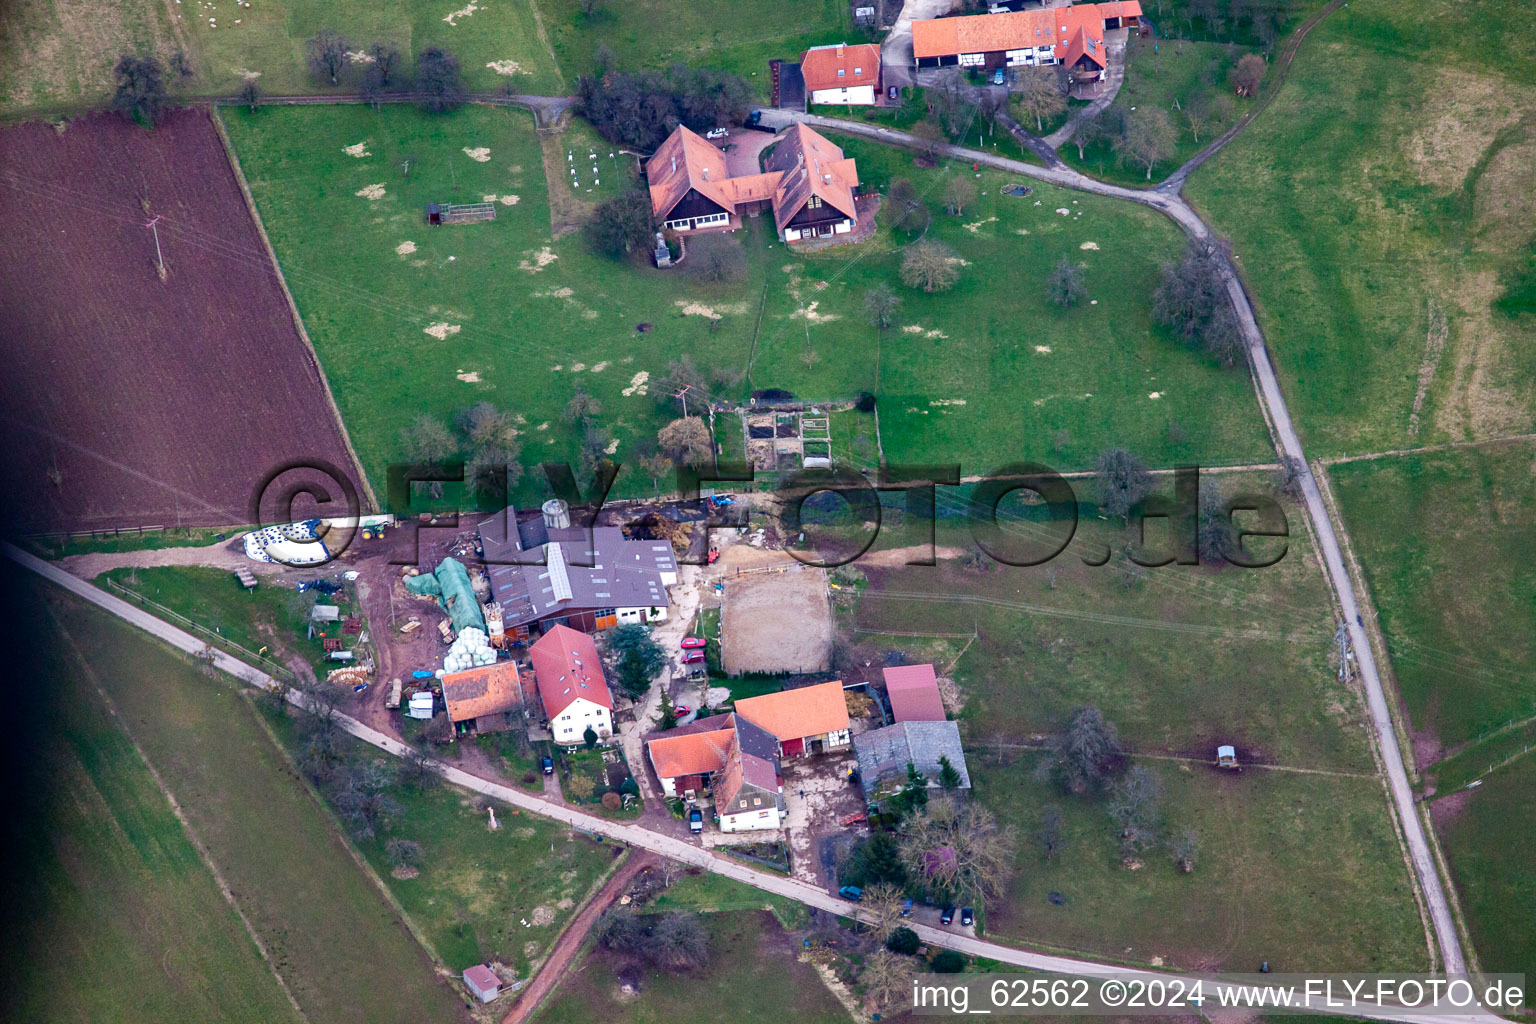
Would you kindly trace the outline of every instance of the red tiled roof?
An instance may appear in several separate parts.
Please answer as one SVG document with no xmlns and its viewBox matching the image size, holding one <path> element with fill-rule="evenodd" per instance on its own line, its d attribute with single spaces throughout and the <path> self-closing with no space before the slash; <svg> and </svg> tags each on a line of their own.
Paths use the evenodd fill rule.
<svg viewBox="0 0 1536 1024">
<path fill-rule="evenodd" d="M 880 75 L 880 48 L 873 44 L 833 44 L 809 48 L 802 56 L 801 68 L 807 91 L 850 87 L 858 85 L 872 85 L 878 82 Z"/>
<path fill-rule="evenodd" d="M 921 20 L 912 22 L 914 54 L 918 59 L 970 53 L 983 53 L 1052 45 L 1058 61 L 1069 64 L 1065 50 L 1080 29 L 1101 40 L 1106 19 L 1141 17 L 1139 0 L 1118 0 L 1114 2 L 991 14 Z"/>
<path fill-rule="evenodd" d="M 803 124 L 795 123 L 784 134 L 767 160 L 768 170 L 781 172 L 782 176 L 773 204 L 777 228 L 781 230 L 815 195 L 850 218 L 857 218 L 852 191 L 859 184 L 854 160 L 845 158 L 841 149 Z"/>
<path fill-rule="evenodd" d="M 931 664 L 884 668 L 883 673 L 888 695 L 896 722 L 919 721 L 946 721 L 943 703 L 937 685 L 935 671 Z"/>
<path fill-rule="evenodd" d="M 844 692 L 840 680 L 735 701 L 735 712 L 769 733 L 782 742 L 847 730 L 850 724 Z"/>
<path fill-rule="evenodd" d="M 522 694 L 517 667 L 511 662 L 499 662 L 492 665 L 444 675 L 441 680 L 444 698 L 450 720 L 457 723 L 487 715 L 516 709 L 522 705 Z"/>
<path fill-rule="evenodd" d="M 678 126 L 645 165 L 654 215 L 662 220 L 692 189 L 733 215 L 739 203 L 771 200 L 779 230 L 815 195 L 851 219 L 857 216 L 853 193 L 859 182 L 855 161 L 844 156 L 840 148 L 806 126 L 796 123 L 781 136 L 764 173 L 728 178 L 722 151 L 684 126 Z"/>
<path fill-rule="evenodd" d="M 548 718 L 552 719 L 581 697 L 612 710 L 613 701 L 604 677 L 595 644 L 591 636 L 562 625 L 556 625 L 531 646 L 530 654 L 538 690 Z"/>
<path fill-rule="evenodd" d="M 680 776 L 705 774 L 720 770 L 725 764 L 735 739 L 735 732 L 728 719 L 718 720 L 727 727 L 701 732 L 680 735 L 668 734 L 648 741 L 647 746 L 650 758 L 659 778 L 675 778 Z"/>
</svg>

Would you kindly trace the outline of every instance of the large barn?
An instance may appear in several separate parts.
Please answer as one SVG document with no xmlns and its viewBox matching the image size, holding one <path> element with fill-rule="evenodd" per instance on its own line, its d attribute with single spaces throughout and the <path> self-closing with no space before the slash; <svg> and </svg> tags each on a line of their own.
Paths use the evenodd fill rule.
<svg viewBox="0 0 1536 1024">
<path fill-rule="evenodd" d="M 1104 31 L 1139 26 L 1142 13 L 1138 0 L 1119 0 L 1105 3 L 914 21 L 912 25 L 914 54 L 918 68 L 958 67 L 986 69 L 1065 65 L 1076 82 L 1097 80 L 1107 66 Z"/>
<path fill-rule="evenodd" d="M 783 132 L 769 156 L 763 173 L 730 177 L 722 151 L 684 126 L 678 126 L 645 165 L 655 220 L 678 233 L 739 228 L 742 216 L 772 209 L 780 239 L 790 242 L 813 238 L 827 238 L 853 231 L 858 221 L 854 192 L 859 183 L 855 162 L 826 138 L 798 123 Z"/>
</svg>

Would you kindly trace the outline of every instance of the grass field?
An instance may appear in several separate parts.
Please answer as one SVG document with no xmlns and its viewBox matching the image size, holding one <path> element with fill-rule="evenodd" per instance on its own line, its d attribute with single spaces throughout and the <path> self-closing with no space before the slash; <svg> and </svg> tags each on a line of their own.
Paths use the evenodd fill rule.
<svg viewBox="0 0 1536 1024">
<path fill-rule="evenodd" d="M 1028 200 L 1001 196 L 1002 175 L 982 174 L 979 201 L 960 218 L 936 213 L 930 233 L 950 243 L 967 263 L 955 291 L 937 296 L 905 289 L 899 324 L 879 345 L 861 310 L 866 288 L 895 278 L 900 256 L 892 235 L 807 257 L 788 254 L 759 217 L 742 232 L 749 270 L 739 283 L 712 286 L 687 274 L 619 264 L 591 253 L 581 234 L 552 238 L 540 152 L 527 115 L 474 107 L 436 120 L 407 109 L 334 108 L 224 112 L 258 205 L 364 464 L 376 480 L 397 449 L 399 432 L 421 411 L 446 417 L 486 399 L 522 417 L 523 462 L 576 456 L 574 431 L 558 429 L 560 411 L 579 385 L 604 403 L 603 420 L 623 450 L 671 416 L 645 384 L 685 352 L 704 368 L 751 369 L 745 382 L 716 396 L 743 399 L 748 388 L 781 387 L 809 397 L 852 397 L 862 390 L 879 390 L 884 448 L 891 461 L 962 460 L 968 472 L 1024 457 L 1057 458 L 1068 468 L 1089 465 L 1102 447 L 1126 442 L 1157 464 L 1184 458 L 1227 463 L 1267 457 L 1269 445 L 1247 380 L 1184 351 L 1152 329 L 1147 306 L 1158 263 L 1179 249 L 1176 230 L 1151 212 L 1040 186 Z M 861 179 L 878 187 L 905 175 L 936 197 L 947 168 L 923 172 L 899 151 L 839 140 L 858 161 Z M 426 201 L 516 195 L 494 223 L 428 230 L 420 218 Z M 1063 255 L 1083 264 L 1096 303 L 1064 312 L 1045 301 L 1043 279 Z M 617 489 L 649 494 L 650 481 L 637 475 Z M 355 159 L 341 149 L 360 141 L 371 156 Z M 489 160 L 476 163 L 463 150 L 489 148 Z M 377 201 L 357 194 L 372 184 L 385 189 Z M 406 178 L 400 166 L 406 154 L 416 157 Z"/>
<path fill-rule="evenodd" d="M 1174 967 L 1251 971 L 1267 959 L 1275 970 L 1427 970 L 1428 952 L 1413 898 L 1412 882 L 1387 815 L 1385 792 L 1377 779 L 1250 770 L 1231 776 L 1204 764 L 1183 765 L 1147 759 L 1166 787 L 1164 817 L 1168 828 L 1194 827 L 1201 849 L 1192 874 L 1179 873 L 1164 848 L 1150 850 L 1139 869 L 1127 870 L 1102 801 L 1068 797 L 1035 777 L 1036 754 L 999 768 L 984 754 L 967 760 L 978 795 L 1021 834 L 1020 868 L 1004 905 L 987 909 L 990 936 L 1145 963 L 1163 962 Z M 1040 826 L 1040 806 L 1053 802 L 1062 808 L 1064 845 L 1058 859 L 1047 861 L 1033 837 Z"/>
<path fill-rule="evenodd" d="M 179 49 L 189 58 L 194 74 L 184 79 L 170 72 L 167 82 L 174 93 L 187 96 L 232 96 L 251 73 L 268 96 L 358 90 L 359 64 L 336 90 L 309 74 L 305 42 L 325 27 L 341 32 L 358 52 L 379 41 L 394 45 L 404 56 L 408 76 L 416 54 L 429 43 L 458 54 L 468 90 L 494 93 L 509 83 L 519 93 L 562 95 L 567 84 L 539 30 L 537 14 L 530 2 L 467 5 L 456 0 L 283 0 L 253 3 L 248 7 L 211 0 L 182 0 L 170 5 L 153 0 L 117 0 L 85 9 L 57 0 L 16 0 L 0 16 L 0 114 L 101 104 L 112 92 L 112 65 L 123 52 L 154 53 L 166 68 Z"/>
<path fill-rule="evenodd" d="M 1325 583 L 1294 507 L 1285 503 L 1293 534 L 1285 558 L 1269 569 L 1164 567 L 1128 583 L 1118 559 L 1099 569 L 1082 564 L 1081 554 L 1122 547 L 1124 535 L 1085 506 L 1074 545 L 1046 567 L 974 570 L 951 558 L 934 567 L 890 568 L 861 563 L 870 583 L 858 601 L 856 620 L 861 630 L 977 635 L 976 641 L 942 640 L 947 657 L 920 639 L 859 634 L 864 642 L 901 649 L 913 661 L 959 659 L 953 673 L 966 703 L 960 714 L 976 796 L 1021 830 L 1022 852 L 1012 891 L 1003 905 L 987 909 L 988 930 L 995 936 L 1145 962 L 1250 970 L 1259 960 L 1367 969 L 1422 968 L 1427 955 L 1411 889 L 1369 750 L 1359 693 L 1338 684 L 1329 659 L 1333 629 Z M 1063 796 L 1033 774 L 1042 747 L 1078 705 L 1096 705 L 1118 728 L 1123 745 L 1159 772 L 1167 787 L 1164 828 L 1194 827 L 1203 851 L 1193 875 L 1178 874 L 1163 847 L 1148 852 L 1139 871 L 1125 870 L 1103 801 Z M 1046 864 L 1034 842 L 1040 806 L 1053 801 L 1064 807 L 1070 852 Z M 1251 767 L 1239 776 L 1218 774 L 1209 765 L 1217 743 L 1234 742 L 1243 760 L 1305 769 L 1299 773 Z M 1258 475 L 1221 475 L 1229 491 L 1265 488 Z M 1339 901 L 1347 901 L 1358 931 L 1328 926 Z M 939 546 L 968 547 L 966 536 L 941 523 Z M 1016 508 L 1008 528 L 1025 531 L 1029 523 Z M 1063 906 L 1048 901 L 1052 891 L 1067 896 Z"/>
<path fill-rule="evenodd" d="M 1523 29 L 1529 8 L 1516 0 L 1434 1 L 1410 9 L 1384 0 L 1355 0 L 1319 24 L 1302 47 L 1287 83 L 1267 110 L 1217 158 L 1193 176 L 1185 192 L 1235 244 L 1290 404 L 1311 455 L 1355 453 L 1529 431 L 1536 423 L 1536 351 L 1524 343 L 1530 329 L 1492 309 L 1507 274 L 1526 260 L 1532 244 L 1532 198 L 1536 190 L 1536 45 Z M 1469 53 L 1462 43 L 1473 34 L 1488 42 Z"/>
<path fill-rule="evenodd" d="M 1223 44 L 1131 35 L 1127 45 L 1125 79 L 1111 109 L 1128 113 L 1146 107 L 1162 108 L 1176 132 L 1176 145 L 1170 158 L 1152 167 L 1152 184 L 1162 179 L 1190 158 L 1245 113 L 1252 101 L 1234 97 L 1226 76 L 1245 50 Z M 1063 145 L 1058 152 L 1064 160 L 1097 178 L 1137 187 L 1148 187 L 1145 166 L 1122 164 L 1106 141 L 1085 147 L 1081 160 L 1074 144 Z M 1187 117 L 1186 108 L 1203 100 L 1213 109 L 1231 100 L 1224 118 L 1209 117 L 1197 135 Z"/>
<path fill-rule="evenodd" d="M 12 667 L 30 681 L 15 694 L 14 733 L 4 753 L 7 799 L 4 857 L 11 877 L 1 958 L 9 979 L 0 998 L 0 1015 L 9 1020 L 161 1020 L 296 1021 L 298 1017 L 149 772 L 59 632 L 38 585 L 8 564 L 0 575 L 7 623 L 30 643 L 13 649 Z"/>
<path fill-rule="evenodd" d="M 1536 782 L 1536 759 L 1527 757 L 1487 777 L 1479 788 L 1438 798 L 1431 807 L 1481 965 L 1485 971 L 1536 974 L 1536 936 L 1530 926 L 1529 908 L 1536 902 L 1536 848 L 1529 840 L 1536 828 L 1536 812 L 1529 797 Z"/>
<path fill-rule="evenodd" d="M 38 592 L 59 625 L 59 641 L 87 676 L 107 691 L 128 729 L 175 798 L 305 1013 L 311 1020 L 451 1020 L 457 1017 L 454 993 L 434 976 L 431 963 L 351 857 L 331 821 L 295 777 L 287 759 L 264 730 L 255 711 L 227 680 L 203 678 L 187 661 L 153 644 L 137 631 L 56 592 Z"/>
<path fill-rule="evenodd" d="M 389 836 L 359 844 L 362 851 L 452 971 L 458 972 L 471 965 L 497 959 L 527 978 L 530 961 L 543 958 L 574 907 L 582 902 L 609 864 L 616 848 L 595 844 L 554 823 L 506 808 L 497 808 L 502 827 L 493 833 L 487 826 L 487 816 L 466 792 L 446 787 L 429 793 L 401 792 L 402 815 Z M 425 863 L 416 878 L 394 878 L 384 850 L 386 838 L 405 838 L 421 844 Z"/>
<path fill-rule="evenodd" d="M 287 651 L 302 650 L 311 661 L 320 657 L 323 649 L 319 641 L 306 642 L 305 635 L 310 610 L 317 602 L 313 592 L 305 594 L 267 584 L 246 592 L 229 572 L 210 568 L 179 566 L 111 570 L 103 577 L 188 618 L 254 653 L 269 645 Z"/>
<path fill-rule="evenodd" d="M 564 72 L 573 82 L 577 75 L 591 73 L 594 52 L 604 44 L 614 53 L 618 67 L 664 69 L 673 63 L 726 70 L 745 77 L 764 100 L 770 93 L 768 61 L 774 58 L 797 62 L 805 47 L 830 43 L 863 41 L 863 35 L 852 28 L 849 7 L 838 0 L 788 0 L 775 4 L 744 4 L 731 0 L 700 0 L 688 4 L 669 0 L 610 0 L 600 3 L 592 17 L 584 14 L 578 0 L 534 0 Z"/>
<path fill-rule="evenodd" d="M 798 962 L 793 942 L 766 912 L 704 914 L 703 921 L 710 935 L 710 963 L 688 974 L 665 973 L 649 968 L 639 969 L 639 993 L 631 997 L 619 996 L 617 973 L 621 966 L 605 951 L 590 949 L 583 963 L 570 973 L 549 1002 L 534 1019 L 539 1024 L 583 1024 L 590 1021 L 622 1019 L 640 1024 L 681 1021 L 699 1024 L 790 1019 L 808 1024 L 847 1022 L 850 1017 L 809 965 Z"/>
<path fill-rule="evenodd" d="M 1356 556 L 1363 568 L 1391 655 L 1393 672 L 1413 729 L 1418 763 L 1426 765 L 1506 723 L 1536 715 L 1536 692 L 1529 675 L 1536 658 L 1536 585 L 1518 553 L 1536 550 L 1536 497 L 1531 488 L 1533 445 L 1513 443 L 1352 462 L 1328 468 Z"/>
</svg>

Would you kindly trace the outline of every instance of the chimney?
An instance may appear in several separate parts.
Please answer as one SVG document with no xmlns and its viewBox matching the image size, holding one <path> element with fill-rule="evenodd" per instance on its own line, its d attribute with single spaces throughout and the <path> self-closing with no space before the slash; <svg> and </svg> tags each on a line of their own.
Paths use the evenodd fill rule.
<svg viewBox="0 0 1536 1024">
<path fill-rule="evenodd" d="M 703 180 L 708 181 L 709 179 L 709 170 L 707 166 L 702 168 L 702 176 Z"/>
<path fill-rule="evenodd" d="M 844 56 L 844 43 L 839 43 L 836 47 L 836 57 L 841 60 Z"/>
<path fill-rule="evenodd" d="M 566 502 L 556 497 L 545 502 L 541 509 L 546 528 L 568 528 L 571 524 L 568 506 Z"/>
</svg>

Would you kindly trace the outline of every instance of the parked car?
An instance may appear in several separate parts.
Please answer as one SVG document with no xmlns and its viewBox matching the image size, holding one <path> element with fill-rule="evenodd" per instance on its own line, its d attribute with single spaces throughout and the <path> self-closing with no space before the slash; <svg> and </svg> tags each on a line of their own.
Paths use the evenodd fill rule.
<svg viewBox="0 0 1536 1024">
<path fill-rule="evenodd" d="M 692 710 L 690 706 L 678 704 L 674 708 L 674 714 L 679 718 L 687 716 Z"/>
<path fill-rule="evenodd" d="M 954 917 L 956 908 L 952 905 L 945 905 L 942 910 L 941 915 L 941 924 L 947 926 L 952 924 Z"/>
<path fill-rule="evenodd" d="M 960 910 L 961 920 L 962 927 L 971 927 L 974 923 L 974 912 L 972 907 L 965 907 Z"/>
<path fill-rule="evenodd" d="M 728 129 L 722 127 L 709 130 L 704 136 L 708 139 L 713 140 L 726 138 L 728 134 Z"/>
<path fill-rule="evenodd" d="M 858 902 L 862 900 L 863 889 L 857 886 L 848 885 L 841 887 L 838 891 L 838 895 L 851 901 Z"/>
<path fill-rule="evenodd" d="M 754 110 L 743 123 L 745 128 L 765 132 L 771 134 L 776 134 L 778 130 L 771 126 L 762 124 L 761 121 L 762 112 L 759 110 Z"/>
<path fill-rule="evenodd" d="M 914 902 L 912 898 L 908 897 L 903 899 L 902 904 L 901 917 L 909 917 L 913 911 Z"/>
<path fill-rule="evenodd" d="M 554 771 L 554 764 L 552 758 L 546 756 L 541 759 L 541 767 L 544 775 L 553 775 Z"/>
<path fill-rule="evenodd" d="M 690 664 L 703 663 L 706 659 L 705 651 L 694 649 L 686 652 L 683 657 L 684 664 Z"/>
<path fill-rule="evenodd" d="M 1003 68 L 997 68 L 994 72 L 991 78 L 992 84 L 1000 86 L 1006 84 L 1006 74 Z"/>
<path fill-rule="evenodd" d="M 722 507 L 732 505 L 735 501 L 734 497 L 727 495 L 713 495 L 708 500 L 709 504 L 714 507 Z"/>
<path fill-rule="evenodd" d="M 707 644 L 707 639 L 700 637 L 686 637 L 681 640 L 681 647 L 685 649 L 703 649 Z"/>
<path fill-rule="evenodd" d="M 701 811 L 696 807 L 692 807 L 689 812 L 688 817 L 690 832 L 697 834 L 703 832 L 703 816 Z"/>
<path fill-rule="evenodd" d="M 888 99 L 895 102 L 899 97 L 899 87 L 894 85 L 888 86 Z"/>
</svg>

